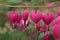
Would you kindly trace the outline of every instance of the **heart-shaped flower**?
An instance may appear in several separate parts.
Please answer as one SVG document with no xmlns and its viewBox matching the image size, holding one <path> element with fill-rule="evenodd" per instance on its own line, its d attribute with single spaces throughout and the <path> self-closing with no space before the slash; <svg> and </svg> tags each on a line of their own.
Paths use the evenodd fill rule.
<svg viewBox="0 0 60 40">
<path fill-rule="evenodd" d="M 8 17 L 11 23 L 12 21 L 12 23 L 19 22 L 21 18 L 21 17 L 20 13 L 15 11 L 11 11 L 9 12 L 8 13 Z"/>
<path fill-rule="evenodd" d="M 28 18 L 28 10 L 26 8 L 23 12 L 23 13 L 22 17 L 23 15 L 23 19 L 25 22 Z"/>
<path fill-rule="evenodd" d="M 42 12 L 40 10 L 34 11 L 36 10 L 32 10 L 30 14 L 30 17 L 34 23 L 37 23 L 41 20 L 42 16 Z"/>
<path fill-rule="evenodd" d="M 45 12 L 42 16 L 42 20 L 44 21 L 46 25 L 48 25 L 53 21 L 54 17 L 54 13 L 52 12 Z"/>
</svg>

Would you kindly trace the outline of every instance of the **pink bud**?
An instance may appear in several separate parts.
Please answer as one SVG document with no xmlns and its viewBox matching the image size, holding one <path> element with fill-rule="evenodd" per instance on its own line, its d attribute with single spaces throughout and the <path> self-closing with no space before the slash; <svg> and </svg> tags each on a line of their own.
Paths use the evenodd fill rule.
<svg viewBox="0 0 60 40">
<path fill-rule="evenodd" d="M 50 40 L 50 34 L 44 34 L 44 40 Z"/>
<path fill-rule="evenodd" d="M 42 15 L 42 20 L 46 23 L 44 24 L 48 25 L 53 21 L 54 17 L 54 13 L 52 12 L 47 12 Z"/>
<path fill-rule="evenodd" d="M 46 32 L 48 29 L 47 25 L 43 24 L 45 25 L 41 25 L 41 30 L 44 32 Z"/>
<path fill-rule="evenodd" d="M 11 11 L 9 12 L 8 13 L 8 17 L 11 23 L 12 21 L 12 23 L 19 22 L 21 18 L 21 17 L 20 13 L 15 11 Z"/>
<path fill-rule="evenodd" d="M 58 39 L 60 38 L 60 24 L 56 24 L 58 25 L 54 25 L 54 27 L 52 27 L 52 33 L 55 38 Z"/>
<path fill-rule="evenodd" d="M 28 10 L 26 8 L 23 12 L 23 18 L 25 22 L 28 18 Z"/>
<path fill-rule="evenodd" d="M 42 15 L 42 12 L 38 10 L 37 11 L 33 10 L 32 10 L 30 14 L 30 17 L 34 23 L 38 23 L 41 19 Z"/>
<path fill-rule="evenodd" d="M 39 25 L 35 25 L 37 26 L 34 26 L 36 30 L 40 31 L 41 26 Z"/>
<path fill-rule="evenodd" d="M 52 7 L 53 5 L 53 3 L 47 3 L 46 6 L 48 7 Z"/>
</svg>

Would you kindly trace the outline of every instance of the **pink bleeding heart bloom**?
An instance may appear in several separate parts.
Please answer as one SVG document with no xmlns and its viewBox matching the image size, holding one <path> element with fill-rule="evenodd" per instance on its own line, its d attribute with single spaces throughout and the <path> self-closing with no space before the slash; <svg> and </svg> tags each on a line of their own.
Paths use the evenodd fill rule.
<svg viewBox="0 0 60 40">
<path fill-rule="evenodd" d="M 57 12 L 57 16 L 60 16 L 60 7 L 59 5 Z"/>
<path fill-rule="evenodd" d="M 50 40 L 50 34 L 44 34 L 44 40 Z"/>
<path fill-rule="evenodd" d="M 47 12 L 42 15 L 42 20 L 46 23 L 44 24 L 48 25 L 53 21 L 54 17 L 54 13 L 52 12 Z"/>
<path fill-rule="evenodd" d="M 41 27 L 40 25 L 36 25 L 34 26 L 37 31 L 40 31 Z"/>
<path fill-rule="evenodd" d="M 33 10 L 32 10 L 30 14 L 30 17 L 34 23 L 38 23 L 41 19 L 42 15 L 42 12 L 38 10 L 37 11 Z"/>
<path fill-rule="evenodd" d="M 60 39 L 60 24 L 56 24 L 58 25 L 54 25 L 54 27 L 52 27 L 52 33 L 55 38 L 56 39 Z"/>
<path fill-rule="evenodd" d="M 45 25 L 41 25 L 41 30 L 44 32 L 46 32 L 48 29 L 47 25 L 43 24 Z"/>
<path fill-rule="evenodd" d="M 29 20 L 26 20 L 26 24 L 23 19 L 21 19 L 20 24 L 20 28 L 23 29 L 29 26 L 30 22 Z"/>
<path fill-rule="evenodd" d="M 12 21 L 12 23 L 19 22 L 21 18 L 21 17 L 20 13 L 15 11 L 11 11 L 9 12 L 8 13 L 8 17 L 11 23 Z"/>
<path fill-rule="evenodd" d="M 23 15 L 22 15 L 25 22 L 28 18 L 28 10 L 26 8 L 23 12 Z"/>
<path fill-rule="evenodd" d="M 25 28 L 24 20 L 22 19 L 21 18 L 20 24 L 20 28 L 23 29 Z"/>
<path fill-rule="evenodd" d="M 56 16 L 58 17 L 54 20 L 53 21 L 51 24 L 52 24 L 52 26 L 56 25 L 60 23 L 60 16 Z"/>
<path fill-rule="evenodd" d="M 26 26 L 29 26 L 30 22 L 30 20 L 26 20 Z"/>
<path fill-rule="evenodd" d="M 50 3 L 50 2 L 45 5 L 48 7 L 52 7 L 53 5 L 53 3 Z"/>
</svg>

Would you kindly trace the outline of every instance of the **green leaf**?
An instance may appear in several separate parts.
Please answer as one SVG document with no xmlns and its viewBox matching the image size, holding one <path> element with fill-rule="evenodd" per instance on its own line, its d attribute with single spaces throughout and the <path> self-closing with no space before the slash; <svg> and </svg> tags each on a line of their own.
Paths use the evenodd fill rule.
<svg viewBox="0 0 60 40">
<path fill-rule="evenodd" d="M 55 40 L 52 34 L 51 35 L 50 40 Z"/>
<path fill-rule="evenodd" d="M 40 33 L 38 40 L 43 40 L 44 34 L 45 33 Z"/>
</svg>

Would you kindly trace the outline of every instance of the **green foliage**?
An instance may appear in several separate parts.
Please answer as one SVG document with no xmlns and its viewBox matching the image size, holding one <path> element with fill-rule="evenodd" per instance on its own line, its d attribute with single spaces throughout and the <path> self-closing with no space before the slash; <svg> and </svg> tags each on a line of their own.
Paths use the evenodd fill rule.
<svg viewBox="0 0 60 40">
<path fill-rule="evenodd" d="M 0 40 L 12 40 L 13 38 L 20 39 L 22 38 L 20 37 L 22 37 L 24 33 L 23 32 L 19 30 L 15 30 L 15 31 L 7 33 L 5 33 L 5 34 L 1 36 Z"/>
<path fill-rule="evenodd" d="M 40 33 L 38 40 L 43 40 L 44 33 Z"/>
<path fill-rule="evenodd" d="M 51 33 L 51 35 L 50 40 L 55 40 L 55 39 Z"/>
</svg>

